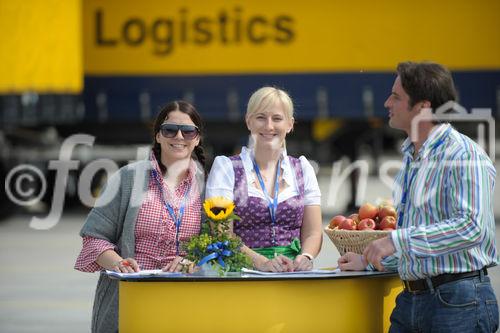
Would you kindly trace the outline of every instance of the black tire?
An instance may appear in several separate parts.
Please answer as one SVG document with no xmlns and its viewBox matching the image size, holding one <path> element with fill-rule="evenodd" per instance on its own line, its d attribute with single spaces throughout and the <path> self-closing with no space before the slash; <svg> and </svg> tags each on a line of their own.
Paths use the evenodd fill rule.
<svg viewBox="0 0 500 333">
<path fill-rule="evenodd" d="M 8 197 L 6 191 L 5 184 L 5 180 L 8 172 L 6 167 L 1 163 L 0 164 L 0 179 L 1 183 L 0 190 L 0 221 L 7 218 L 8 217 L 13 214 L 15 209 L 15 205 Z"/>
</svg>

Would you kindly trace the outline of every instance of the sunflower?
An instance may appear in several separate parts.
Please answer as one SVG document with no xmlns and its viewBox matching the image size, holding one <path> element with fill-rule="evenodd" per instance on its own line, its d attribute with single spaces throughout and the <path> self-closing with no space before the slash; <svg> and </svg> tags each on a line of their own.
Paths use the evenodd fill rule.
<svg viewBox="0 0 500 333">
<path fill-rule="evenodd" d="M 203 205 L 206 214 L 209 219 L 216 221 L 220 221 L 226 219 L 231 216 L 235 207 L 234 203 L 230 200 L 226 198 L 222 197 L 213 197 L 206 199 Z"/>
</svg>

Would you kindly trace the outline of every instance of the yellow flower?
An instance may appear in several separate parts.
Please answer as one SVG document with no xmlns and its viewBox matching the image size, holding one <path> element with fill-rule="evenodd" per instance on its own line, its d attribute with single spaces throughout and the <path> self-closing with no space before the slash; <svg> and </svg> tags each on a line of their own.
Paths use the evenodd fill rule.
<svg viewBox="0 0 500 333">
<path fill-rule="evenodd" d="M 226 219 L 232 214 L 235 207 L 234 203 L 230 200 L 223 197 L 213 197 L 205 200 L 203 206 L 208 218 L 215 221 L 218 221 Z"/>
</svg>

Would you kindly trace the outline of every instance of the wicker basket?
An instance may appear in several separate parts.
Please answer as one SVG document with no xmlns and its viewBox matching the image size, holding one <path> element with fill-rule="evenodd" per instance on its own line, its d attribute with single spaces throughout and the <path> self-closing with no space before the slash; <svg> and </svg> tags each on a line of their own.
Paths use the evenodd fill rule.
<svg viewBox="0 0 500 333">
<path fill-rule="evenodd" d="M 362 254 L 365 248 L 370 242 L 388 235 L 392 231 L 374 230 L 363 231 L 353 230 L 331 229 L 327 226 L 324 230 L 338 250 L 341 256 L 347 252 L 352 252 Z"/>
</svg>

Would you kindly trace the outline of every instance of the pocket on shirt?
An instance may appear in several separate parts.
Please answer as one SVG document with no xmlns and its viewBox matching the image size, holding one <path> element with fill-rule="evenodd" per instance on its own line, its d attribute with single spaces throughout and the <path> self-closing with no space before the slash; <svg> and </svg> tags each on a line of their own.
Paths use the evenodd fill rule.
<svg viewBox="0 0 500 333">
<path fill-rule="evenodd" d="M 475 306 L 478 304 L 477 299 L 477 294 L 476 287 L 472 279 L 465 279 L 444 284 L 440 286 L 436 289 L 437 298 L 441 304 L 447 307 L 454 307 L 452 308 L 463 307 Z"/>
</svg>

